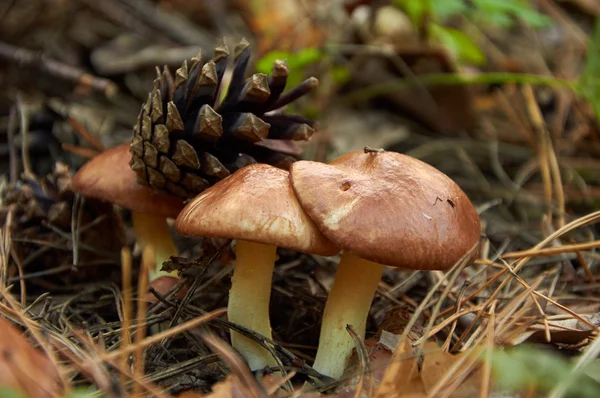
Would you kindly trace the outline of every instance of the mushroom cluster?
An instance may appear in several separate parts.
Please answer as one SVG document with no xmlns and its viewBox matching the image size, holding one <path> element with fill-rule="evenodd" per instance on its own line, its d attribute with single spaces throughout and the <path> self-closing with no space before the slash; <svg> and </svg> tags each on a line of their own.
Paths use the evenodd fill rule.
<svg viewBox="0 0 600 398">
<path fill-rule="evenodd" d="M 159 265 L 177 252 L 166 222 L 166 217 L 177 217 L 175 228 L 182 235 L 236 239 L 236 263 L 229 295 L 228 314 L 230 321 L 271 339 L 269 308 L 272 275 L 278 247 L 325 256 L 343 253 L 324 311 L 319 345 L 313 368 L 322 374 L 336 379 L 342 376 L 355 344 L 346 329 L 349 324 L 364 338 L 368 313 L 385 266 L 407 269 L 445 270 L 462 260 L 473 260 L 477 252 L 480 230 L 479 216 L 464 192 L 445 174 L 419 160 L 393 152 L 367 150 L 349 153 L 327 164 L 309 161 L 298 161 L 263 145 L 267 137 L 282 140 L 306 140 L 312 135 L 314 123 L 301 117 L 271 113 L 314 88 L 316 79 L 311 79 L 282 95 L 288 72 L 284 62 L 276 61 L 271 76 L 256 74 L 245 81 L 244 74 L 250 54 L 247 41 L 237 45 L 230 89 L 222 103 L 216 105 L 229 51 L 224 45 L 218 47 L 212 60 L 202 64 L 200 56 L 183 65 L 173 77 L 167 69 L 159 73 L 152 91 L 140 114 L 132 142 L 105 152 L 85 165 L 73 179 L 73 188 L 83 194 L 115 203 L 132 211 L 134 228 L 146 263 L 153 264 L 150 270 L 150 281 L 175 277 L 159 271 Z M 269 352 L 249 338 L 232 331 L 232 344 L 255 370 L 276 364 Z M 185 206 L 182 201 L 193 197 Z"/>
<path fill-rule="evenodd" d="M 272 338 L 269 317 L 269 306 L 272 275 L 278 247 L 309 253 L 328 256 L 336 254 L 340 250 L 321 234 L 313 222 L 302 209 L 291 187 L 288 172 L 265 164 L 254 164 L 244 168 L 206 190 L 188 203 L 176 219 L 176 229 L 181 235 L 214 237 L 236 239 L 236 261 L 228 303 L 228 317 L 230 321 L 256 332 L 268 338 Z M 232 332 L 232 345 L 244 356 L 253 371 L 275 363 L 267 351 L 252 341 L 236 332 Z"/>
<path fill-rule="evenodd" d="M 407 269 L 438 270 L 448 269 L 463 258 L 473 259 L 479 242 L 480 224 L 477 212 L 463 191 L 447 176 L 431 166 L 413 158 L 393 152 L 352 152 L 327 164 L 301 160 L 293 164 L 289 173 L 267 165 L 257 164 L 242 169 L 206 190 L 187 205 L 177 218 L 176 230 L 183 235 L 208 236 L 237 239 L 237 258 L 230 292 L 228 314 L 229 320 L 271 339 L 271 330 L 268 313 L 272 273 L 278 247 L 322 255 L 332 255 L 344 250 L 335 279 L 325 307 L 318 350 L 313 368 L 322 374 L 335 378 L 341 378 L 355 344 L 345 328 L 349 324 L 364 337 L 367 316 L 385 265 Z M 275 363 L 268 352 L 249 339 L 232 332 L 232 344 L 247 360 L 253 371 Z"/>
</svg>

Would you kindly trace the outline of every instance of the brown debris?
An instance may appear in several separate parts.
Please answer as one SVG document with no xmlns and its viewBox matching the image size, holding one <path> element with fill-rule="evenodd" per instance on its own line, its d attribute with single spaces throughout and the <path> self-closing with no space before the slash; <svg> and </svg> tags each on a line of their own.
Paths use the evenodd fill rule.
<svg viewBox="0 0 600 398">
<path fill-rule="evenodd" d="M 5 318 L 0 317 L 0 387 L 9 388 L 27 395 L 28 397 L 51 398 L 56 397 L 61 393 L 59 371 L 46 355 L 31 346 L 20 330 L 19 330 Z"/>
</svg>

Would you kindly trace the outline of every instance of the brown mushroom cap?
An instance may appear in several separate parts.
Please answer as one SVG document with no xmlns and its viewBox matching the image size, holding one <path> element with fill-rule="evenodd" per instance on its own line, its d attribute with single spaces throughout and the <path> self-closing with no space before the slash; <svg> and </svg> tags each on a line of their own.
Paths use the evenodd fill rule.
<svg viewBox="0 0 600 398">
<path fill-rule="evenodd" d="M 474 207 L 463 191 L 446 175 L 422 161 L 394 152 L 367 153 L 356 151 L 336 159 L 329 164 L 306 161 L 297 162 L 292 165 L 290 173 L 293 188 L 304 210 L 315 222 L 324 235 L 344 250 L 365 259 L 382 264 L 411 269 L 448 269 L 478 243 L 480 232 L 480 219 Z"/>
<path fill-rule="evenodd" d="M 130 167 L 131 154 L 128 149 L 130 144 L 126 143 L 105 151 L 88 162 L 77 172 L 72 181 L 73 190 L 85 196 L 110 202 L 139 213 L 148 213 L 159 216 L 170 217 L 176 217 L 183 206 L 182 200 L 165 194 L 156 194 L 149 188 L 138 183 L 136 174 Z"/>
<path fill-rule="evenodd" d="M 245 240 L 258 243 L 269 244 L 298 251 L 323 255 L 334 255 L 340 251 L 328 239 L 324 237 L 314 223 L 303 211 L 295 196 L 289 181 L 289 172 L 264 164 L 253 164 L 241 169 L 207 189 L 187 204 L 176 220 L 176 229 L 180 234 L 190 236 L 205 236 Z"/>
</svg>

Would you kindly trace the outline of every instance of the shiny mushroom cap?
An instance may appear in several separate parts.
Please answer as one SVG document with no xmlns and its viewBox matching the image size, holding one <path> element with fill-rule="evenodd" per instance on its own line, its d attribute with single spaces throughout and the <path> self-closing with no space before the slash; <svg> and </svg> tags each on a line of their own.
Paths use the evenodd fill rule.
<svg viewBox="0 0 600 398">
<path fill-rule="evenodd" d="M 254 164 L 243 168 L 209 188 L 188 203 L 176 220 L 176 229 L 180 234 L 190 236 L 205 236 L 234 239 L 240 239 L 258 243 L 269 244 L 302 252 L 324 255 L 334 255 L 340 251 L 328 239 L 324 237 L 309 217 L 305 214 L 297 200 L 290 184 L 288 172 L 265 164 Z"/>
<path fill-rule="evenodd" d="M 149 187 L 138 184 L 136 174 L 129 165 L 131 158 L 128 142 L 103 152 L 88 162 L 77 172 L 72 181 L 73 190 L 85 196 L 107 201 L 136 212 L 175 218 L 183 207 L 182 200 L 166 194 L 155 194 Z"/>
<path fill-rule="evenodd" d="M 475 208 L 463 191 L 447 176 L 433 167 L 419 160 L 394 152 L 372 152 L 356 151 L 336 159 L 329 164 L 306 161 L 295 162 L 290 171 L 293 188 L 304 210 L 313 220 L 327 238 L 347 252 L 377 263 L 404 268 L 426 270 L 447 269 L 477 246 L 480 233 L 480 220 Z"/>
</svg>

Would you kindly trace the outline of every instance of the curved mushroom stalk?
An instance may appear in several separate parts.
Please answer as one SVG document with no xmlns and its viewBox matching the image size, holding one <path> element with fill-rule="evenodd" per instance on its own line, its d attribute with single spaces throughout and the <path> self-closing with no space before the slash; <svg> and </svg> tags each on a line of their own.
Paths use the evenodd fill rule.
<svg viewBox="0 0 600 398">
<path fill-rule="evenodd" d="M 269 316 L 269 307 L 273 269 L 277 257 L 275 245 L 262 244 L 243 240 L 236 240 L 236 261 L 229 298 L 228 311 L 228 319 L 234 323 L 256 332 L 270 339 L 272 338 Z M 257 370 L 269 366 L 275 366 L 276 362 L 269 352 L 254 341 L 234 331 L 231 331 L 232 344 L 247 361 L 251 370 Z"/>
<path fill-rule="evenodd" d="M 178 251 L 172 237 L 171 231 L 168 225 L 165 217 L 132 211 L 132 222 L 135 234 L 142 251 L 142 261 L 149 267 L 148 272 L 148 279 L 150 284 L 161 277 L 166 277 L 177 278 L 177 273 L 173 272 L 169 273 L 161 270 L 162 264 L 172 256 L 178 256 Z M 154 250 L 146 250 L 150 245 Z M 153 254 L 152 259 L 148 256 Z"/>
<path fill-rule="evenodd" d="M 368 313 L 384 269 L 383 265 L 369 261 L 348 253 L 344 253 L 337 270 L 333 286 L 330 292 L 324 311 L 318 349 L 313 368 L 320 373 L 336 379 L 341 377 L 350 359 L 355 342 L 346 330 L 346 325 L 352 325 L 358 334 L 364 338 Z"/>
</svg>

